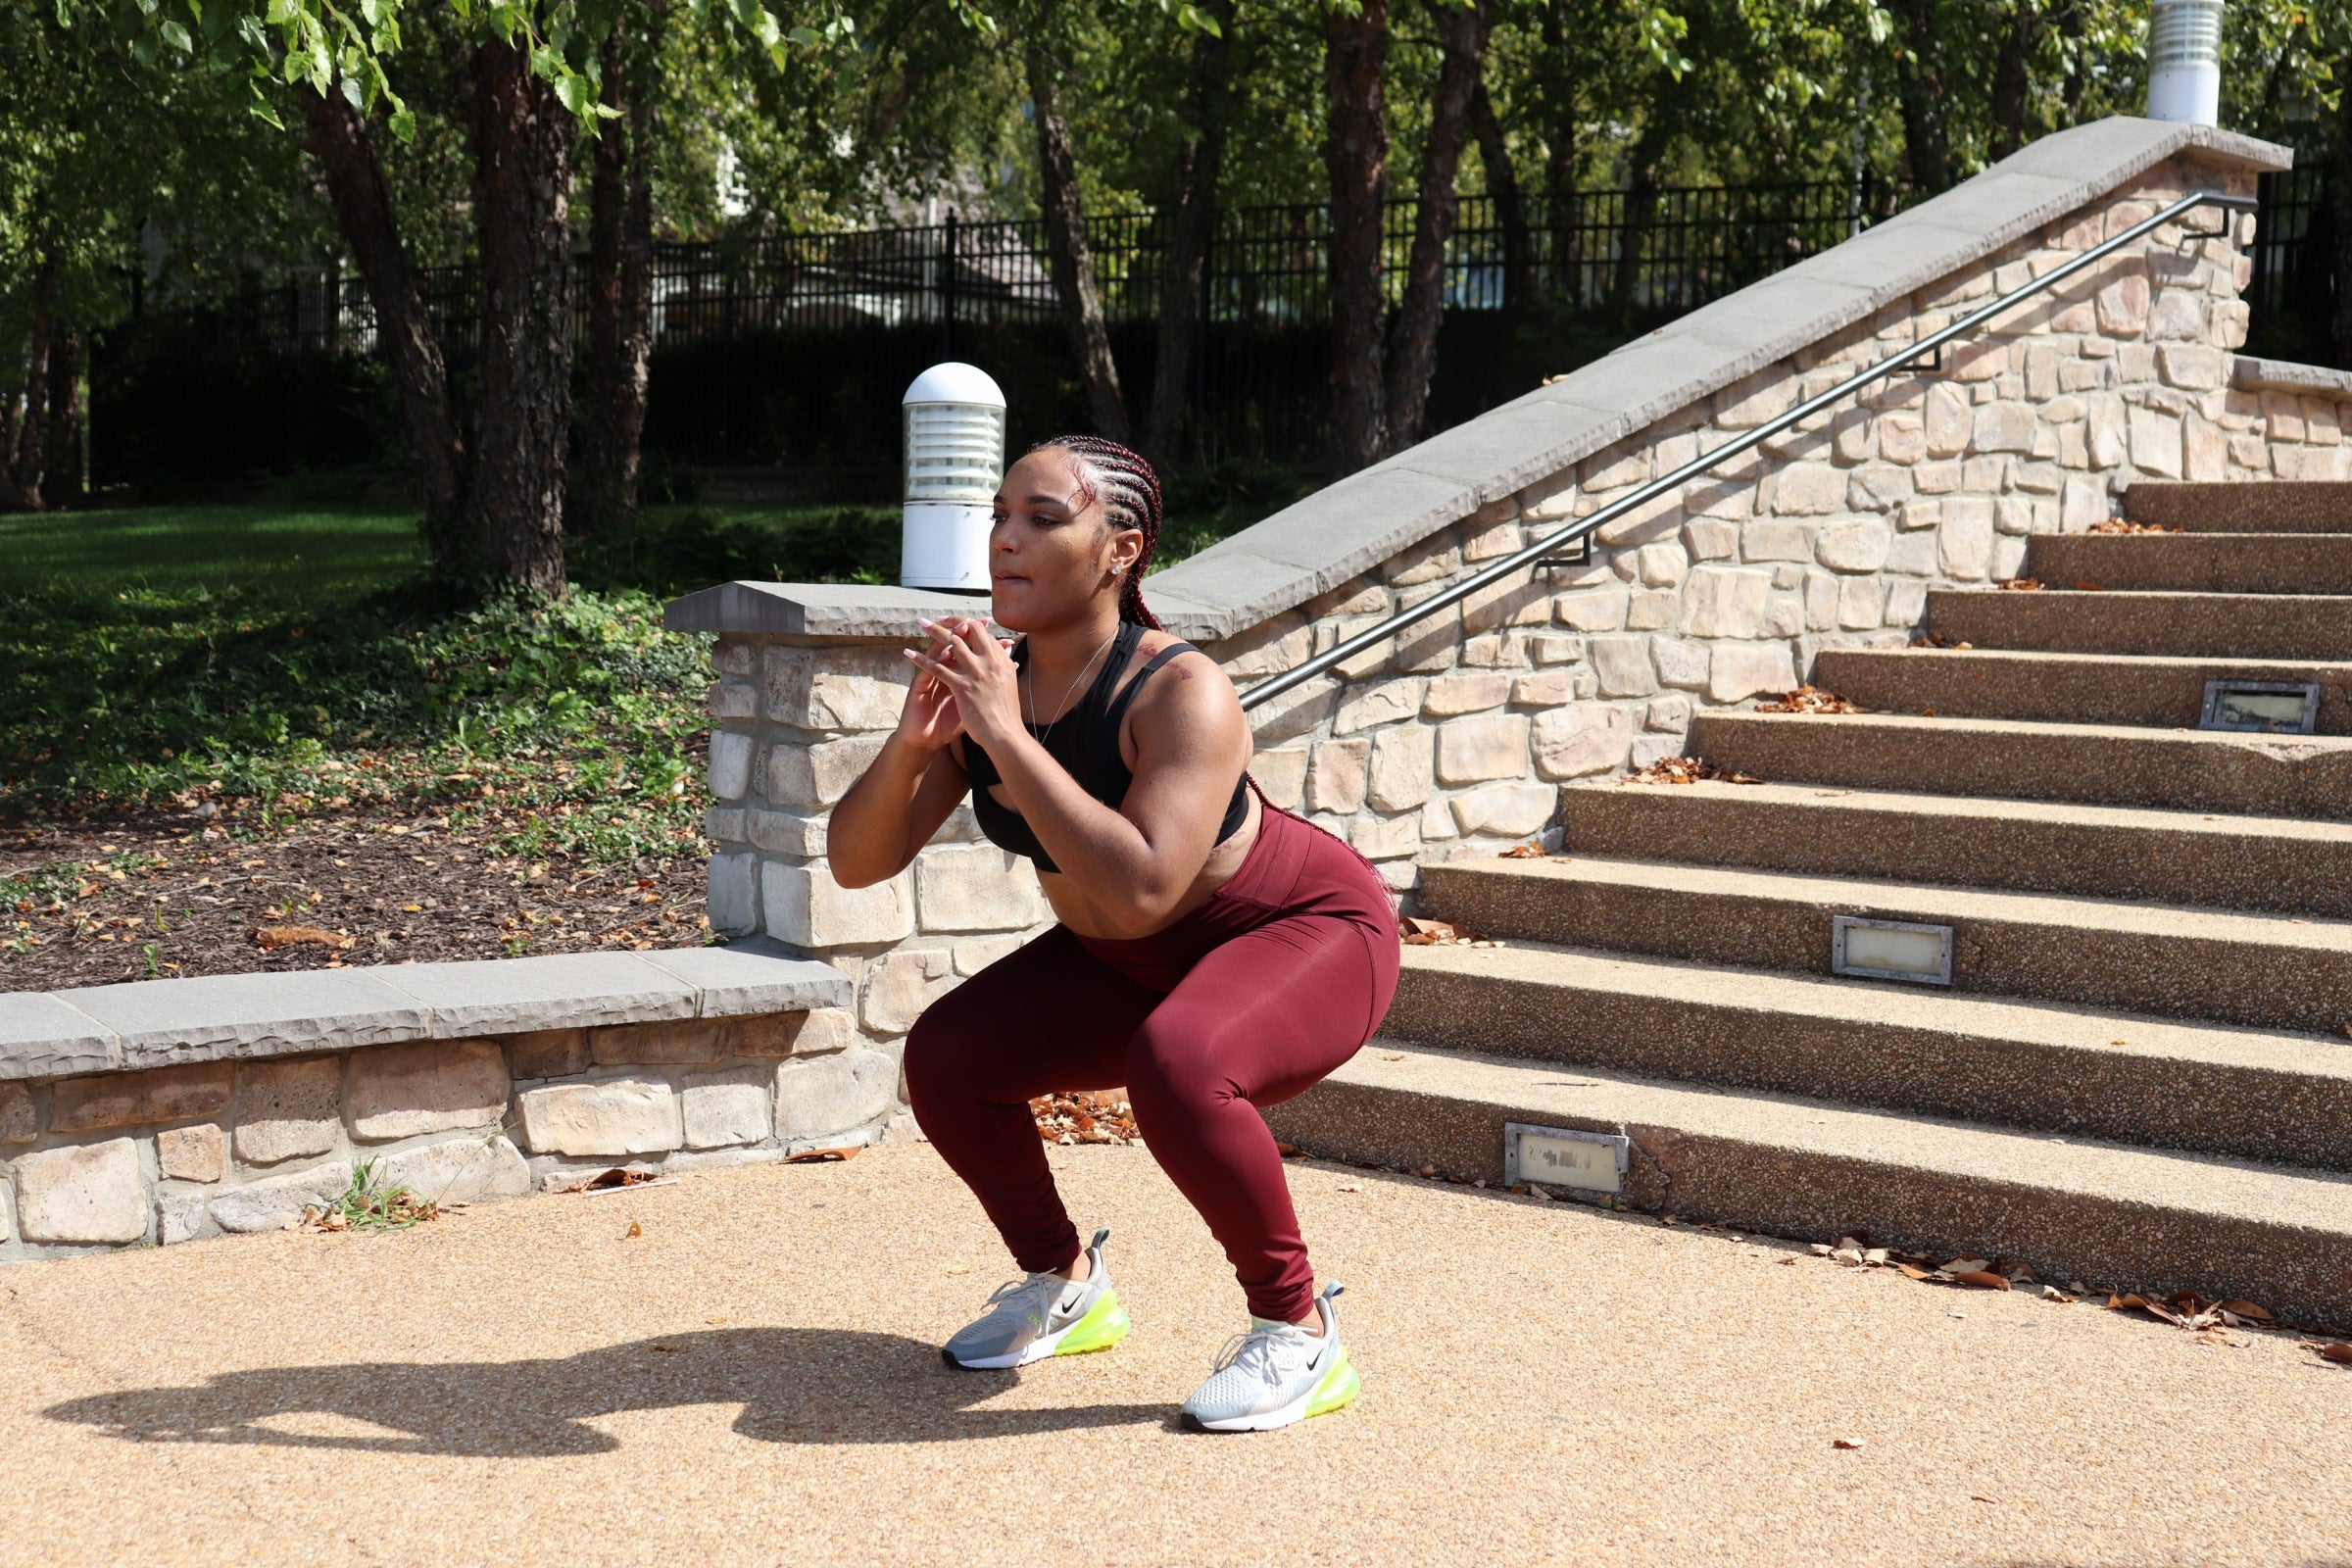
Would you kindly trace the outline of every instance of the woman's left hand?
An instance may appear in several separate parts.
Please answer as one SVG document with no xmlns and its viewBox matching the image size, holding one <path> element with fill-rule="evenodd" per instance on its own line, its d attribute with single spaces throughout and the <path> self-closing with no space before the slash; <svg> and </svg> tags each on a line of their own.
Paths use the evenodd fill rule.
<svg viewBox="0 0 2352 1568">
<path fill-rule="evenodd" d="M 1025 733 L 1020 708 L 1018 671 L 1005 645 L 993 636 L 984 620 L 960 617 L 921 623 L 934 639 L 927 651 L 903 650 L 908 659 L 949 688 L 955 699 L 965 732 L 990 750 L 1001 750 L 1013 736 Z"/>
</svg>

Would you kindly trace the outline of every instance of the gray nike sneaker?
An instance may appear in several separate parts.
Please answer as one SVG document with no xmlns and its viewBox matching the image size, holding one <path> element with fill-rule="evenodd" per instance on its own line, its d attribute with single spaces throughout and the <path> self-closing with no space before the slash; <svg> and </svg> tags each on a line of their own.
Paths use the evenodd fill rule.
<svg viewBox="0 0 2352 1568">
<path fill-rule="evenodd" d="M 1188 1430 L 1213 1432 L 1271 1430 L 1343 1407 L 1360 1393 L 1360 1380 L 1339 1336 L 1334 1300 L 1345 1289 L 1335 1281 L 1316 1298 L 1324 1333 L 1319 1338 L 1293 1324 L 1252 1317 L 1251 1328 L 1229 1343 L 1220 1353 L 1211 1375 L 1182 1407 L 1180 1422 Z"/>
<path fill-rule="evenodd" d="M 1052 1271 L 1033 1273 L 1000 1287 L 989 1298 L 989 1311 L 952 1337 L 941 1351 L 949 1365 L 972 1369 L 1013 1368 L 1054 1355 L 1106 1349 L 1125 1337 L 1132 1323 L 1115 1296 L 1102 1250 L 1110 1231 L 1103 1228 L 1097 1233 L 1086 1250 L 1092 1268 L 1086 1280 L 1074 1283 Z"/>
</svg>

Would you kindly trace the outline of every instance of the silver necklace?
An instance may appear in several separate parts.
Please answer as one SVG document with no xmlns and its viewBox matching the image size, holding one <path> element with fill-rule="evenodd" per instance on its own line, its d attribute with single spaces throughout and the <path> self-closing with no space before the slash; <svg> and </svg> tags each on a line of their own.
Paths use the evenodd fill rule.
<svg viewBox="0 0 2352 1568">
<path fill-rule="evenodd" d="M 1039 745 L 1044 746 L 1060 718 L 1067 715 L 1069 701 L 1079 684 L 1093 668 L 1095 663 L 1117 639 L 1118 629 L 1116 626 L 1108 639 L 1095 651 L 1078 674 L 1065 688 L 1061 709 L 1054 719 L 1048 722 L 1038 737 Z M 1032 673 L 1032 714 L 1035 710 L 1034 677 Z"/>
</svg>

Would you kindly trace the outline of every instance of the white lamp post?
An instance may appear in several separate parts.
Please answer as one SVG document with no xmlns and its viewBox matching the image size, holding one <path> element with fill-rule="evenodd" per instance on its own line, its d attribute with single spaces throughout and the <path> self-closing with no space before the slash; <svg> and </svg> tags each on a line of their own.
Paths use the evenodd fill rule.
<svg viewBox="0 0 2352 1568">
<path fill-rule="evenodd" d="M 2151 15 L 2146 114 L 2148 119 L 2208 125 L 2218 123 L 2220 80 L 2219 55 L 2224 0 L 2154 0 Z"/>
<path fill-rule="evenodd" d="M 988 544 L 993 499 L 1003 466 L 1006 400 L 992 376 L 970 365 L 951 362 L 932 367 L 915 379 L 904 396 L 906 467 L 901 585 L 973 592 L 989 590 Z"/>
</svg>

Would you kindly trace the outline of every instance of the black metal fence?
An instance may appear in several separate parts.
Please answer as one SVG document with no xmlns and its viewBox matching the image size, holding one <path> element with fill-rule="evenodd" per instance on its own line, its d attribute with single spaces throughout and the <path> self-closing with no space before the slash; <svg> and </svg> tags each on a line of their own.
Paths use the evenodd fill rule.
<svg viewBox="0 0 2352 1568">
<path fill-rule="evenodd" d="M 650 468 L 789 467 L 836 496 L 888 498 L 897 456 L 899 394 L 925 365 L 951 356 L 982 365 L 1006 387 L 1015 443 L 1086 423 L 1086 401 L 1061 330 L 1041 221 L 959 223 L 658 246 L 653 294 L 654 359 L 646 439 Z M 1489 197 L 1464 197 L 1446 259 L 1446 314 L 1429 412 L 1433 430 L 1471 416 L 1646 329 L 1829 247 L 1900 207 L 1903 193 L 1881 183 L 1582 191 L 1555 210 L 1537 200 L 1514 215 Z M 94 461 L 107 478 L 173 463 L 194 418 L 212 433 L 195 461 L 215 474 L 396 452 L 395 422 L 376 370 L 373 313 L 354 277 L 326 275 L 133 322 L 105 341 L 95 362 Z M 1296 204 L 1220 213 L 1206 266 L 1188 399 L 1188 456 L 1206 466 L 1237 459 L 1311 465 L 1323 456 L 1330 390 L 1327 209 Z M 2332 219 L 2317 171 L 2265 178 L 2253 288 L 2255 352 L 2327 362 Z M 1140 417 L 1152 380 L 1168 236 L 1158 214 L 1099 214 L 1089 223 L 1108 327 L 1131 411 Z M 427 311 L 463 385 L 475 326 L 473 268 L 429 269 L 420 279 Z M 1392 300 L 1402 293 L 1416 212 L 1410 200 L 1390 204 L 1383 256 Z"/>
<path fill-rule="evenodd" d="M 2261 177 L 2252 275 L 2245 296 L 2252 310 L 2246 353 L 2297 362 L 2352 368 L 2352 344 L 2337 344 L 2332 337 L 2338 288 L 2343 285 L 2335 270 L 2336 235 L 2347 215 L 2339 214 L 2329 196 L 2327 166 L 2318 164 Z"/>
</svg>

